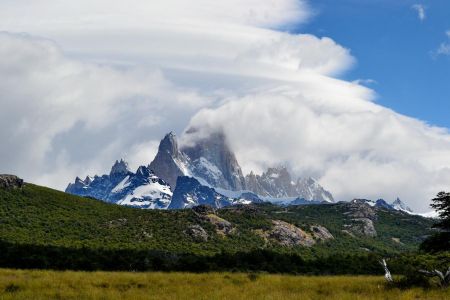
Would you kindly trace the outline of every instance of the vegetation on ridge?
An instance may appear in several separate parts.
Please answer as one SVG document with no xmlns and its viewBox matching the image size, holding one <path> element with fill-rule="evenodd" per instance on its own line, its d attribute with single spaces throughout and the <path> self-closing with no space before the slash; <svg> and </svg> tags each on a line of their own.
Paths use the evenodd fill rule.
<svg viewBox="0 0 450 300">
<path fill-rule="evenodd" d="M 134 209 L 70 195 L 28 183 L 22 189 L 10 190 L 0 190 L 0 266 L 7 267 L 97 270 L 179 270 L 200 271 L 223 270 L 260 270 L 272 272 L 289 272 L 319 274 L 370 274 L 382 272 L 377 263 L 378 256 L 388 256 L 415 250 L 423 239 L 431 233 L 431 220 L 398 212 L 378 209 L 375 224 L 377 236 L 350 235 L 342 231 L 344 224 L 352 221 L 345 204 L 281 207 L 268 204 L 225 208 L 215 212 L 218 220 L 227 220 L 233 228 L 230 234 L 221 234 L 213 224 L 192 210 L 163 211 Z M 271 230 L 273 220 L 282 220 L 310 233 L 310 226 L 319 224 L 327 228 L 335 239 L 319 241 L 312 247 L 297 246 L 287 247 L 264 239 L 258 232 Z M 199 241 L 185 232 L 192 226 L 201 226 L 207 235 L 207 240 Z"/>
</svg>

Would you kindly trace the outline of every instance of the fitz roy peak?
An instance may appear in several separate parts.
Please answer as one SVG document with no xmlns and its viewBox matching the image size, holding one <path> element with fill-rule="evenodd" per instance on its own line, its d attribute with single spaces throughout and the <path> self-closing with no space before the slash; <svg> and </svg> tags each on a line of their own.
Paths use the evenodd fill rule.
<svg viewBox="0 0 450 300">
<path fill-rule="evenodd" d="M 195 177 L 201 182 L 212 187 L 230 191 L 249 191 L 262 197 L 271 198 L 285 198 L 290 197 L 303 199 L 308 201 L 329 202 L 334 202 L 333 196 L 321 186 L 313 178 L 299 178 L 294 180 L 286 168 L 270 168 L 261 175 L 256 175 L 252 172 L 244 178 L 242 170 L 234 154 L 228 146 L 225 135 L 221 132 L 216 132 L 197 140 L 193 145 L 179 147 L 175 135 L 171 132 L 161 141 L 158 152 L 150 167 L 155 173 L 172 186 L 174 190 L 179 175 Z M 193 134 L 196 130 L 187 130 L 187 135 Z"/>
<path fill-rule="evenodd" d="M 201 138 L 191 139 L 191 143 L 179 146 L 176 136 L 171 132 L 164 137 L 160 143 L 157 154 L 149 166 L 142 166 L 134 173 L 130 171 L 126 162 L 122 160 L 116 162 L 108 175 L 89 177 L 83 180 L 77 177 L 75 181 L 67 187 L 66 192 L 77 195 L 91 197 L 113 203 L 151 209 L 184 208 L 202 204 L 207 204 L 219 207 L 237 204 L 246 204 L 254 202 L 270 201 L 280 198 L 291 198 L 296 199 L 298 203 L 309 203 L 334 202 L 332 195 L 311 178 L 306 178 L 293 179 L 286 168 L 270 168 L 261 175 L 250 174 L 245 177 L 233 151 L 229 148 L 225 134 L 221 132 L 215 132 Z M 188 139 L 195 134 L 196 130 L 190 129 L 185 134 Z"/>
<path fill-rule="evenodd" d="M 168 133 L 161 142 L 156 157 L 150 164 L 150 168 L 159 176 L 169 183 L 174 191 L 178 176 L 188 176 L 195 177 L 213 187 L 236 191 L 245 189 L 245 180 L 240 167 L 233 152 L 228 148 L 224 133 L 214 133 L 207 137 L 196 141 L 193 145 L 186 146 L 180 149 L 176 137 L 173 133 Z M 193 134 L 194 130 L 186 131 L 186 135 Z"/>
</svg>

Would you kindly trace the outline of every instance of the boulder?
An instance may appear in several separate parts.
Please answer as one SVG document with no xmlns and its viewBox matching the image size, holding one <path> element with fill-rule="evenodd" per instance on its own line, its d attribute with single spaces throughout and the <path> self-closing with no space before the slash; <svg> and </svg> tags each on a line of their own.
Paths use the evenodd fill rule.
<svg viewBox="0 0 450 300">
<path fill-rule="evenodd" d="M 24 181 L 18 177 L 14 175 L 0 175 L 0 188 L 3 189 L 19 189 L 23 187 L 24 183 Z"/>
</svg>

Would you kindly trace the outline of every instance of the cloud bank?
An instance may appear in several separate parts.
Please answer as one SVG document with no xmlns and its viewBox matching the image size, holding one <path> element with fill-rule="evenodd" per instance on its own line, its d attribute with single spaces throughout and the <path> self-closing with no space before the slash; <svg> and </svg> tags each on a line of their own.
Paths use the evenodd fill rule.
<svg viewBox="0 0 450 300">
<path fill-rule="evenodd" d="M 132 162 L 133 167 L 150 162 L 156 150 L 158 141 L 167 131 L 174 130 L 179 133 L 191 125 L 207 129 L 224 128 L 244 170 L 262 171 L 265 167 L 276 164 L 288 164 L 297 175 L 313 175 L 342 201 L 360 197 L 392 199 L 399 195 L 415 209 L 426 211 L 429 200 L 436 192 L 446 188 L 450 179 L 450 135 L 447 130 L 430 126 L 420 121 L 400 115 L 375 103 L 375 93 L 357 82 L 348 82 L 337 78 L 356 63 L 350 51 L 330 38 L 304 34 L 292 34 L 283 30 L 308 21 L 313 14 L 306 1 L 283 0 L 263 1 L 250 0 L 215 2 L 205 0 L 187 1 L 176 0 L 160 1 L 132 0 L 125 8 L 121 0 L 59 1 L 42 0 L 38 2 L 5 0 L 0 3 L 0 30 L 9 31 L 0 34 L 0 73 L 4 80 L 0 81 L 0 139 L 4 142 L 0 150 L 0 172 L 15 173 L 31 181 L 62 189 L 74 176 L 106 172 L 115 158 L 124 157 Z"/>
</svg>

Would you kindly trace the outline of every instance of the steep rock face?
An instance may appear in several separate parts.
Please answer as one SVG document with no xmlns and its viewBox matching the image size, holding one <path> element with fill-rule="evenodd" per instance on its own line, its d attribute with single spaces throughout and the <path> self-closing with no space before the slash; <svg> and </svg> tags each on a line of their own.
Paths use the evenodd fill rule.
<svg viewBox="0 0 450 300">
<path fill-rule="evenodd" d="M 308 201 L 327 202 L 333 203 L 334 201 L 332 194 L 319 185 L 317 181 L 312 178 L 300 178 L 294 181 L 287 168 L 283 167 L 278 168 L 270 168 L 261 175 L 256 175 L 252 172 L 246 176 L 246 185 L 248 189 L 255 193 L 265 197 L 277 198 L 294 197 Z"/>
<path fill-rule="evenodd" d="M 157 154 L 152 162 L 150 163 L 149 168 L 154 171 L 157 175 L 165 181 L 168 182 L 173 191 L 176 187 L 177 177 L 182 176 L 189 175 L 189 163 L 187 158 L 179 149 L 177 140 L 175 134 L 171 132 L 172 133 L 167 134 L 160 143 Z"/>
<path fill-rule="evenodd" d="M 234 154 L 229 147 L 223 132 L 215 132 L 206 137 L 199 139 L 193 144 L 182 148 L 182 152 L 189 158 L 191 171 L 193 176 L 202 178 L 212 186 L 230 190 L 245 190 L 245 180 L 241 169 Z M 195 130 L 186 131 L 186 135 L 195 134 Z"/>
<path fill-rule="evenodd" d="M 113 166 L 109 175 L 91 177 L 87 177 L 83 180 L 77 177 L 74 183 L 68 185 L 66 192 L 72 194 L 91 197 L 108 202 L 117 204 L 148 209 L 166 209 L 170 203 L 172 193 L 168 184 L 158 177 L 147 167 L 143 166 L 139 167 L 136 173 L 129 171 L 127 163 L 122 160 L 116 162 Z"/>
<path fill-rule="evenodd" d="M 219 208 L 232 205 L 234 200 L 217 193 L 214 189 L 207 186 L 201 185 L 197 179 L 190 177 L 184 176 L 178 177 L 176 186 L 169 209 L 180 209 L 191 208 L 195 206 L 202 205 L 208 205 L 215 208 Z"/>
<path fill-rule="evenodd" d="M 23 187 L 24 181 L 18 177 L 14 175 L 0 175 L 0 188 L 5 189 L 15 189 Z"/>
</svg>

